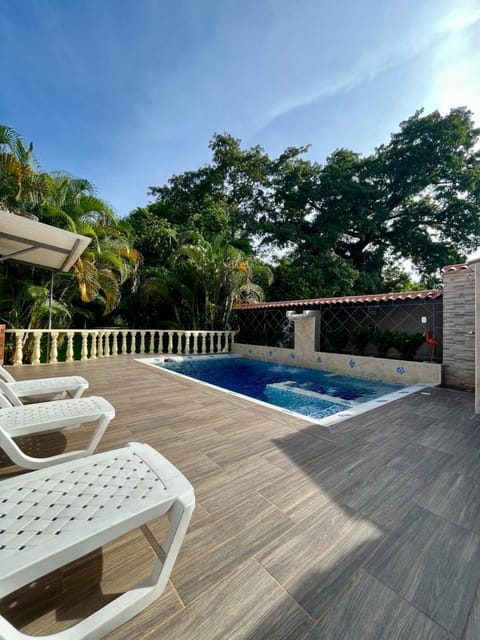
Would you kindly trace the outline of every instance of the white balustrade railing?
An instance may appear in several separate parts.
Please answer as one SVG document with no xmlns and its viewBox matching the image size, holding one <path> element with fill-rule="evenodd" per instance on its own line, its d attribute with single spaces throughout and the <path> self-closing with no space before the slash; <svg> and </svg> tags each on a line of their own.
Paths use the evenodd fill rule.
<svg viewBox="0 0 480 640">
<path fill-rule="evenodd" d="M 89 330 L 73 329 L 64 330 L 22 329 L 6 329 L 7 352 L 10 351 L 10 364 L 17 365 L 27 364 L 54 363 L 61 361 L 71 362 L 75 360 L 84 361 L 116 356 L 120 354 L 168 354 L 175 355 L 225 353 L 229 352 L 234 341 L 235 331 L 164 330 L 96 329 Z"/>
</svg>

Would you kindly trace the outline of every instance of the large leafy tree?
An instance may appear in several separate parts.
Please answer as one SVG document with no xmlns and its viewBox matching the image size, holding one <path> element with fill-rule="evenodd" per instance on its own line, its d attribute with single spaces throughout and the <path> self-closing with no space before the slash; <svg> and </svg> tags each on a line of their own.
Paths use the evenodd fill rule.
<svg viewBox="0 0 480 640">
<path fill-rule="evenodd" d="M 443 117 L 437 112 L 424 116 L 421 110 L 400 125 L 400 131 L 392 135 L 390 142 L 378 148 L 371 156 L 365 157 L 345 149 L 334 151 L 323 167 L 296 159 L 288 172 L 277 180 L 274 205 L 267 211 L 263 221 L 264 240 L 289 250 L 288 275 L 296 271 L 314 283 L 321 271 L 325 282 L 335 283 L 333 294 L 363 293 L 383 288 L 383 273 L 404 258 L 410 260 L 426 282 L 433 285 L 441 267 L 450 262 L 461 262 L 467 253 L 477 247 L 480 237 L 480 155 L 476 147 L 480 131 L 474 127 L 471 112 L 459 107 Z M 321 287 L 317 294 L 332 294 L 331 287 Z M 283 260 L 280 269 L 287 270 Z"/>
<path fill-rule="evenodd" d="M 255 230 L 252 226 L 260 212 L 265 208 L 267 200 L 267 189 L 271 162 L 268 156 L 259 145 L 245 151 L 241 149 L 239 140 L 227 134 L 215 134 L 209 146 L 212 152 L 212 162 L 195 171 L 189 171 L 179 175 L 174 175 L 163 187 L 150 187 L 150 195 L 155 196 L 155 201 L 149 208 L 155 215 L 182 229 L 200 232 L 209 241 L 219 234 L 229 235 L 233 238 L 246 238 Z"/>
</svg>

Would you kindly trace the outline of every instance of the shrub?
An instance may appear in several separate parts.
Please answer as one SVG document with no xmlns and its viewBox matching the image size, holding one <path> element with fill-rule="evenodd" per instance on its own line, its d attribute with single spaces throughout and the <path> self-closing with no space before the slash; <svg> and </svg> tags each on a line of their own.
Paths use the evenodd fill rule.
<svg viewBox="0 0 480 640">
<path fill-rule="evenodd" d="M 405 332 L 397 332 L 394 336 L 393 346 L 398 350 L 402 358 L 412 360 L 416 352 L 424 341 L 423 334 L 421 333 L 414 333 L 410 334 Z"/>
<path fill-rule="evenodd" d="M 347 343 L 349 338 L 349 334 L 347 330 L 342 327 L 337 327 L 339 328 L 326 329 L 325 334 L 329 344 L 334 352 L 341 352 Z"/>
<path fill-rule="evenodd" d="M 353 346 L 357 353 L 362 354 L 371 338 L 371 333 L 369 329 L 364 327 L 356 327 L 352 332 L 350 337 Z"/>
<path fill-rule="evenodd" d="M 377 348 L 378 354 L 380 357 L 384 357 L 388 351 L 394 344 L 395 335 L 394 332 L 387 330 L 383 331 L 376 331 L 372 336 L 372 340 Z"/>
</svg>

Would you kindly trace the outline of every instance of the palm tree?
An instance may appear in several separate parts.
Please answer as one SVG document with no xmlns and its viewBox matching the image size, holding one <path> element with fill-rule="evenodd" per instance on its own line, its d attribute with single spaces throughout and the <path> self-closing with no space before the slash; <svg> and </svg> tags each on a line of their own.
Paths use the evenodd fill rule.
<svg viewBox="0 0 480 640">
<path fill-rule="evenodd" d="M 48 190 L 46 174 L 41 172 L 33 152 L 33 143 L 25 146 L 20 136 L 11 128 L 0 124 L 0 204 L 15 213 L 19 213 L 23 215 L 44 200 Z"/>
<path fill-rule="evenodd" d="M 65 173 L 43 173 L 33 154 L 33 144 L 25 145 L 19 135 L 11 128 L 0 124 L 0 205 L 17 214 L 32 216 L 48 223 L 92 238 L 91 243 L 73 267 L 75 287 L 83 302 L 102 301 L 105 313 L 112 311 L 119 303 L 122 284 L 130 277 L 135 287 L 140 263 L 140 254 L 134 249 L 131 238 L 133 234 L 128 224 L 118 219 L 111 208 L 95 194 L 95 190 L 87 180 L 75 178 Z M 75 298 L 73 287 L 65 287 L 59 304 L 63 305 Z M 45 283 L 45 275 L 35 272 L 33 284 L 42 288 Z M 27 324 L 36 316 L 35 323 L 41 322 L 41 317 L 31 304 L 31 317 Z M 24 277 L 22 270 L 11 267 L 10 276 L 15 278 L 15 272 L 20 280 Z M 37 299 L 37 310 L 41 307 Z"/>
<path fill-rule="evenodd" d="M 91 302 L 100 297 L 104 301 L 106 314 L 112 311 L 120 302 L 121 286 L 130 276 L 135 287 L 140 260 L 140 254 L 133 248 L 130 225 L 116 217 L 112 209 L 102 200 L 96 196 L 93 186 L 86 180 L 78 179 L 62 172 L 48 175 L 48 198 L 38 209 L 40 219 L 73 232 L 81 234 L 91 238 L 91 243 L 73 266 L 74 273 L 81 300 L 85 302 Z"/>
<path fill-rule="evenodd" d="M 259 301 L 263 299 L 262 288 L 252 282 L 248 257 L 239 249 L 232 245 L 226 235 L 220 234 L 215 237 L 211 243 L 200 236 L 196 236 L 178 248 L 173 264 L 177 279 L 190 294 L 183 299 L 189 305 L 192 316 L 193 328 L 212 329 L 223 329 L 228 326 L 233 306 L 237 301 L 247 298 Z"/>
</svg>

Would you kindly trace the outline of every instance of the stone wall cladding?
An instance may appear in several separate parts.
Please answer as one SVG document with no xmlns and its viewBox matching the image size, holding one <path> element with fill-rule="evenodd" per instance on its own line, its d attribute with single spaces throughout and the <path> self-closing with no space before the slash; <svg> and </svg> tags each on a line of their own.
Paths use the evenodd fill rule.
<svg viewBox="0 0 480 640">
<path fill-rule="evenodd" d="M 458 270 L 444 272 L 443 319 L 443 347 L 444 381 L 447 386 L 473 390 L 475 385 L 475 275 L 472 269 L 466 267 Z"/>
</svg>

